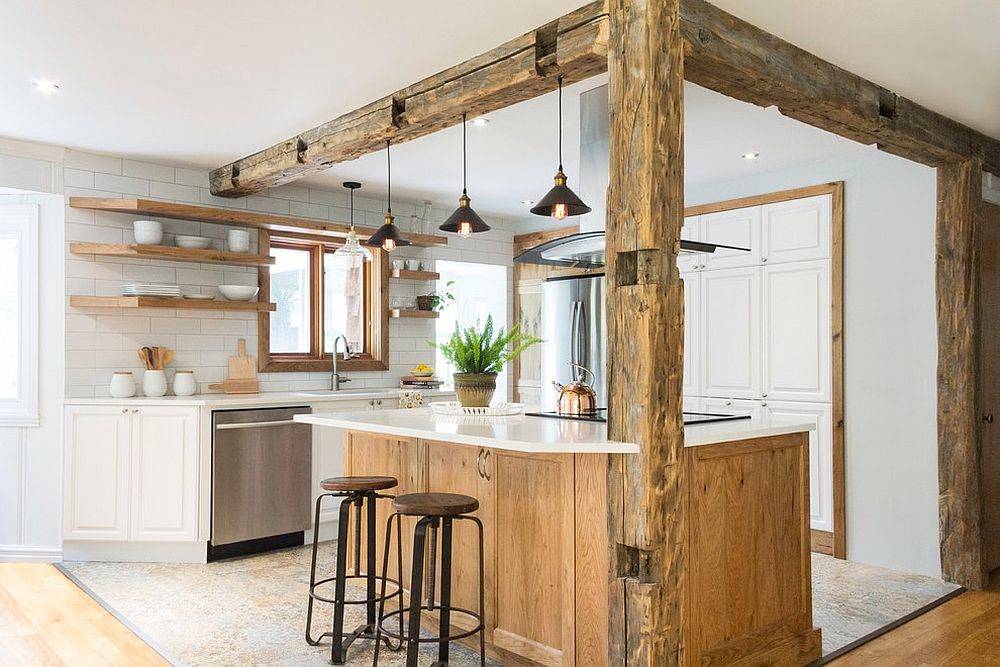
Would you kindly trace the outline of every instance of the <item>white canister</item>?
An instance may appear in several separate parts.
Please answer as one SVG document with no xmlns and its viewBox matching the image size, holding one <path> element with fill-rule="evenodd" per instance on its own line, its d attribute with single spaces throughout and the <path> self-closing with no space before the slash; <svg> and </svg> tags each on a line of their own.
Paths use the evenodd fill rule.
<svg viewBox="0 0 1000 667">
<path fill-rule="evenodd" d="M 418 271 L 420 266 L 420 262 L 416 259 L 407 259 L 406 264 L 408 270 L 413 271 Z"/>
<path fill-rule="evenodd" d="M 163 238 L 163 233 L 162 222 L 151 220 L 135 220 L 133 223 L 133 233 L 136 243 L 141 244 L 157 245 L 161 243 Z"/>
<path fill-rule="evenodd" d="M 178 396 L 191 396 L 197 393 L 197 385 L 193 371 L 185 370 L 177 370 L 174 376 L 173 386 L 174 394 Z"/>
<path fill-rule="evenodd" d="M 110 395 L 115 398 L 128 398 L 134 396 L 136 387 L 134 378 L 131 372 L 113 372 L 109 388 Z"/>
<path fill-rule="evenodd" d="M 229 229 L 227 235 L 227 243 L 229 251 L 233 252 L 246 253 L 250 251 L 250 235 L 248 230 L 240 229 Z"/>
<path fill-rule="evenodd" d="M 142 383 L 144 395 L 148 397 L 160 397 L 165 395 L 167 391 L 167 382 L 164 370 L 145 370 Z"/>
</svg>

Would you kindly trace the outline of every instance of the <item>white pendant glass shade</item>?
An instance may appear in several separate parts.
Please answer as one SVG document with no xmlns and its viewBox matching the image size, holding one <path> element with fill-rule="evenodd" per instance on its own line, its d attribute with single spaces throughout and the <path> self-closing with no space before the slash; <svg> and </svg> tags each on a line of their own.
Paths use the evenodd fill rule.
<svg viewBox="0 0 1000 667">
<path fill-rule="evenodd" d="M 351 265 L 357 265 L 372 260 L 372 254 L 370 250 L 359 243 L 356 232 L 352 226 L 346 238 L 344 245 L 333 252 L 335 257 L 347 259 Z"/>
</svg>

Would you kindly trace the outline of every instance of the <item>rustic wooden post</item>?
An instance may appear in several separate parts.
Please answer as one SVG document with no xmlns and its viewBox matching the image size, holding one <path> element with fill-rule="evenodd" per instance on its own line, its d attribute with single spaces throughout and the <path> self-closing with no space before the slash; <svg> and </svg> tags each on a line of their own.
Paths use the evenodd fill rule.
<svg viewBox="0 0 1000 667">
<path fill-rule="evenodd" d="M 969 159 L 939 166 L 937 183 L 937 259 L 936 268 L 938 336 L 938 434 L 939 500 L 942 574 L 946 580 L 980 590 L 986 584 L 982 544 L 979 416 L 977 402 L 978 371 L 977 221 L 982 203 L 982 167 L 979 160 Z"/>
<path fill-rule="evenodd" d="M 611 458 L 609 466 L 609 523 L 612 563 L 609 664 L 661 666 L 681 663 L 685 584 L 684 531 L 686 486 L 682 464 L 683 442 L 682 409 L 683 287 L 676 265 L 683 211 L 683 59 L 678 0 L 609 0 L 610 38 L 608 64 L 611 125 L 607 241 L 607 283 L 609 431 L 612 438 L 639 443 L 641 454 Z"/>
</svg>

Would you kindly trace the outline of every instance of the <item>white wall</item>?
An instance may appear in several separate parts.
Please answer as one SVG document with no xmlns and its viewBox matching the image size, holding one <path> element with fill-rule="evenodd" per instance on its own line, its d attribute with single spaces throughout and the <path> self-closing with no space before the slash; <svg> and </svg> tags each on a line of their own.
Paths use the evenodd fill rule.
<svg viewBox="0 0 1000 667">
<path fill-rule="evenodd" d="M 788 172 L 766 173 L 733 182 L 686 189 L 686 206 L 839 180 L 845 180 L 845 423 L 848 559 L 905 571 L 940 577 L 938 522 L 935 257 L 936 170 L 873 149 L 859 148 L 858 157 L 802 167 Z"/>
<path fill-rule="evenodd" d="M 61 351 L 63 347 L 63 197 L 51 194 L 5 194 L 0 187 L 0 203 L 30 203 L 39 205 L 39 332 L 39 405 L 40 425 L 36 427 L 0 428 L 0 560 L 57 560 L 61 552 L 60 533 L 63 367 Z M 22 157 L 7 159 L 0 157 L 0 164 L 16 163 L 23 167 L 18 178 L 11 181 L 36 187 L 51 187 L 51 170 L 45 161 Z"/>
</svg>

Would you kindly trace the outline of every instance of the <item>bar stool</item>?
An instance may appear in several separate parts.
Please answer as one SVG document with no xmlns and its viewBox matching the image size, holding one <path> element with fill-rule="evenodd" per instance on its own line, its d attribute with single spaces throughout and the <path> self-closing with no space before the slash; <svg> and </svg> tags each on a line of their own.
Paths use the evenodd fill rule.
<svg viewBox="0 0 1000 667">
<path fill-rule="evenodd" d="M 483 526 L 480 520 L 470 514 L 478 509 L 479 501 L 471 496 L 449 493 L 413 493 L 399 496 L 393 500 L 394 514 L 390 516 L 386 526 L 386 544 L 390 542 L 393 520 L 397 526 L 397 553 L 402 549 L 399 526 L 403 516 L 419 516 L 414 535 L 412 558 L 410 595 L 406 623 L 407 631 L 403 631 L 402 589 L 386 596 L 385 587 L 388 577 L 388 547 L 383 559 L 382 581 L 373 665 L 378 666 L 379 642 L 383 634 L 406 644 L 406 667 L 416 667 L 420 643 L 438 643 L 438 665 L 447 665 L 449 660 L 449 642 L 479 633 L 480 640 L 481 665 L 486 666 L 484 626 Z M 479 570 L 479 613 L 451 605 L 452 530 L 455 519 L 474 522 L 478 528 Z M 432 530 L 432 551 L 430 567 L 431 598 L 433 594 L 435 562 L 433 538 L 439 527 L 441 532 L 440 604 L 435 605 L 433 599 L 422 605 L 423 591 L 424 555 L 428 529 Z M 421 614 L 423 610 L 439 610 L 439 632 L 436 637 L 420 638 Z M 463 614 L 475 620 L 477 624 L 473 629 L 452 635 L 450 625 L 451 613 Z M 400 610 L 387 613 L 384 612 L 385 601 L 400 596 Z M 395 616 L 399 616 L 399 634 L 386 629 L 386 622 Z M 397 574 L 402 582 L 401 564 Z"/>
<path fill-rule="evenodd" d="M 332 638 L 331 661 L 335 664 L 344 664 L 348 647 L 358 638 L 378 640 L 376 629 L 377 625 L 376 606 L 385 598 L 376 596 L 376 580 L 382 580 L 382 596 L 384 596 L 387 581 L 397 588 L 390 598 L 403 590 L 398 581 L 384 579 L 375 573 L 376 549 L 376 499 L 394 497 L 380 494 L 378 491 L 396 487 L 398 483 L 394 477 L 355 477 L 329 478 L 322 481 L 320 486 L 325 492 L 317 498 L 315 508 L 306 631 L 306 640 L 311 645 L 317 645 L 326 637 Z M 340 506 L 336 554 L 335 575 L 316 581 L 316 569 L 321 509 L 323 498 L 343 498 Z M 313 639 L 311 634 L 313 603 L 317 600 L 335 605 L 332 630 Z M 367 621 L 346 635 L 343 630 L 345 605 L 367 605 Z M 348 530 L 352 505 L 355 509 L 354 574 L 346 574 Z M 367 584 L 366 596 L 362 599 L 348 600 L 345 593 L 346 583 L 348 579 L 365 579 Z M 366 572 L 360 573 L 362 512 L 367 509 Z M 318 594 L 316 588 L 334 580 L 334 595 L 332 599 Z M 381 638 L 391 650 L 399 650 L 402 645 L 395 646 L 386 638 Z M 401 572 L 401 555 L 397 566 Z M 389 542 L 387 538 L 386 556 Z"/>
</svg>

